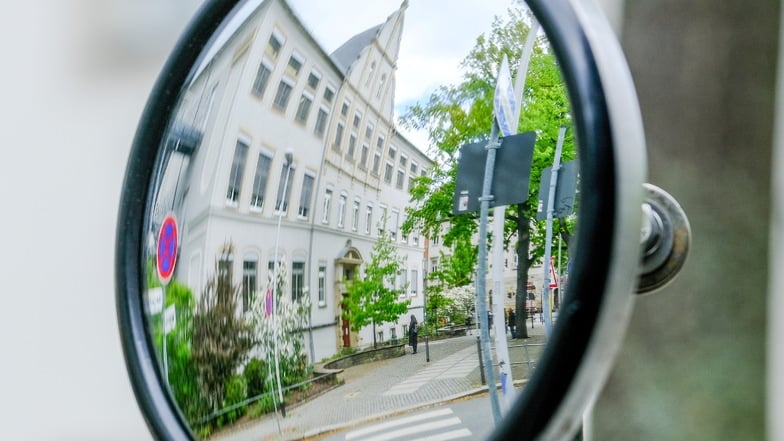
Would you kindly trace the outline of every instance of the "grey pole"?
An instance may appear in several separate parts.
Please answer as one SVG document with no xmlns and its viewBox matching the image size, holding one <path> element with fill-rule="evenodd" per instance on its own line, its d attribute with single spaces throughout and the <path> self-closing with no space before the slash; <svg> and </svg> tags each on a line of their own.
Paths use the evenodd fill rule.
<svg viewBox="0 0 784 441">
<path fill-rule="evenodd" d="M 560 158 L 565 135 L 566 127 L 561 126 L 556 147 L 555 156 L 550 179 L 550 185 L 548 199 L 547 217 L 546 224 L 546 233 L 545 252 L 543 265 L 544 273 L 544 280 L 542 305 L 545 327 L 545 337 L 549 338 L 552 328 L 552 318 L 549 298 L 550 296 L 550 290 L 549 286 L 551 281 L 550 274 L 550 264 L 552 241 L 552 227 L 555 199 L 555 194 L 557 185 L 558 173 L 560 166 Z"/>
<path fill-rule="evenodd" d="M 477 306 L 478 320 L 480 324 L 481 354 L 485 361 L 483 368 L 488 385 L 488 391 L 495 424 L 499 422 L 501 418 L 500 406 L 494 373 L 494 369 L 490 352 L 489 322 L 488 318 L 486 300 L 487 245 L 487 238 L 489 203 L 493 198 L 491 191 L 496 152 L 500 145 L 498 138 L 499 130 L 497 120 L 494 118 L 489 142 L 486 147 L 487 155 L 483 185 L 482 195 L 480 199 L 480 214 L 477 277 Z"/>
</svg>

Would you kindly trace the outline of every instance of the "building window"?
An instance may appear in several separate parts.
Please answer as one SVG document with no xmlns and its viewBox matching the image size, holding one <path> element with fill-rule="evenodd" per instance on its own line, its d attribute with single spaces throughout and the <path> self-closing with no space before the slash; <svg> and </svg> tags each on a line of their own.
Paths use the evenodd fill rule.
<svg viewBox="0 0 784 441">
<path fill-rule="evenodd" d="M 438 258 L 432 258 L 430 261 L 430 273 L 434 273 L 438 272 L 439 267 L 438 266 Z"/>
<path fill-rule="evenodd" d="M 294 173 L 294 166 L 289 167 L 285 162 L 282 167 L 277 194 L 275 208 L 276 212 L 280 212 L 285 213 L 287 210 L 290 197 Z"/>
<path fill-rule="evenodd" d="M 371 81 L 376 67 L 376 63 L 374 60 L 371 64 L 370 68 L 368 73 L 367 82 L 366 84 L 370 84 Z"/>
<path fill-rule="evenodd" d="M 241 188 L 246 159 L 249 147 L 247 143 L 241 140 L 238 140 L 236 146 L 230 173 L 229 181 L 226 198 L 228 203 L 235 205 L 238 203 L 239 196 Z"/>
<path fill-rule="evenodd" d="M 406 295 L 407 283 L 407 270 L 405 269 L 401 269 L 398 276 L 398 287 L 401 291 L 401 296 L 405 296 Z"/>
<path fill-rule="evenodd" d="M 266 60 L 262 60 L 259 66 L 256 77 L 253 84 L 252 89 L 253 94 L 258 97 L 262 97 L 265 91 L 270 77 L 272 72 L 272 67 Z"/>
<path fill-rule="evenodd" d="M 412 269 L 411 271 L 410 290 L 410 294 L 411 296 L 415 296 L 417 295 L 418 287 L 418 270 L 416 269 Z"/>
<path fill-rule="evenodd" d="M 312 89 L 315 90 L 318 86 L 320 81 L 321 75 L 314 71 L 309 74 L 307 81 L 307 86 Z"/>
<path fill-rule="evenodd" d="M 401 155 L 399 161 L 401 167 L 405 169 L 407 162 L 408 159 L 406 155 L 401 153 Z"/>
<path fill-rule="evenodd" d="M 292 300 L 298 301 L 302 298 L 304 291 L 304 272 L 305 263 L 302 261 L 292 261 L 291 286 Z"/>
<path fill-rule="evenodd" d="M 348 149 L 346 155 L 347 159 L 353 160 L 355 153 L 355 149 L 357 138 L 356 134 L 352 133 L 350 136 Z"/>
<path fill-rule="evenodd" d="M 387 218 L 387 207 L 383 206 L 381 206 L 378 220 L 377 225 L 378 231 L 378 235 L 381 236 L 384 232 L 386 230 Z"/>
<path fill-rule="evenodd" d="M 233 255 L 229 250 L 224 249 L 221 253 L 218 262 L 218 273 L 219 277 L 231 277 L 232 273 L 233 259 Z"/>
<path fill-rule="evenodd" d="M 388 155 L 390 159 L 394 160 L 396 156 L 396 149 L 394 146 L 390 146 L 389 150 L 388 151 Z M 379 138 L 379 146 L 380 148 L 382 144 L 383 146 L 383 142 L 381 138 Z"/>
<path fill-rule="evenodd" d="M 282 268 L 280 267 L 284 264 L 282 257 L 280 256 L 276 258 L 272 257 L 268 262 L 268 280 L 272 280 L 275 281 L 276 277 L 280 275 Z M 277 285 L 277 282 L 274 283 Z"/>
<path fill-rule="evenodd" d="M 322 223 L 328 224 L 330 216 L 330 206 L 331 202 L 332 194 L 333 193 L 331 189 L 326 189 L 324 198 L 323 209 Z"/>
<path fill-rule="evenodd" d="M 417 172 L 418 165 L 416 162 L 412 161 L 410 165 L 410 169 L 411 173 L 416 174 Z"/>
<path fill-rule="evenodd" d="M 256 172 L 253 187 L 253 191 L 251 199 L 251 207 L 260 210 L 263 208 L 263 204 L 272 161 L 272 157 L 261 152 L 258 159 Z"/>
<path fill-rule="evenodd" d="M 303 177 L 303 182 L 302 189 L 300 197 L 300 204 L 298 214 L 300 217 L 307 218 L 309 215 L 310 207 L 312 200 L 314 177 L 311 175 L 305 174 Z"/>
<path fill-rule="evenodd" d="M 377 98 L 380 98 L 384 89 L 384 86 L 387 78 L 386 74 L 382 74 L 379 84 L 377 95 Z"/>
<path fill-rule="evenodd" d="M 361 113 L 357 112 L 358 113 L 355 113 L 353 120 L 353 127 L 357 128 L 358 130 L 361 121 L 361 117 L 362 117 Z"/>
<path fill-rule="evenodd" d="M 312 97 L 303 94 L 300 99 L 295 118 L 299 122 L 306 123 L 312 103 Z"/>
<path fill-rule="evenodd" d="M 374 127 L 373 124 L 368 124 L 366 127 L 365 137 L 369 140 L 371 138 L 373 131 Z"/>
<path fill-rule="evenodd" d="M 328 112 L 324 108 L 320 108 L 318 112 L 316 121 L 314 129 L 314 133 L 318 135 L 321 138 L 323 138 L 325 131 L 327 122 Z"/>
<path fill-rule="evenodd" d="M 347 116 L 349 109 L 350 105 L 350 101 L 347 100 L 343 102 L 341 109 L 341 115 L 346 116 Z"/>
<path fill-rule="evenodd" d="M 373 162 L 372 172 L 376 175 L 380 174 L 379 173 L 380 166 L 381 154 L 379 153 L 375 153 L 374 157 Z"/>
<path fill-rule="evenodd" d="M 273 104 L 277 109 L 284 111 L 287 107 L 290 97 L 291 92 L 293 87 L 290 83 L 285 80 L 281 80 L 279 84 Z"/>
<path fill-rule="evenodd" d="M 398 189 L 402 189 L 404 184 L 405 178 L 405 174 L 404 170 L 400 169 L 397 172 L 396 186 Z"/>
<path fill-rule="evenodd" d="M 339 152 L 342 141 L 342 138 L 344 130 L 344 124 L 341 122 L 339 122 L 336 127 L 335 136 L 334 140 L 333 147 L 334 150 Z"/>
<path fill-rule="evenodd" d="M 417 232 L 415 230 L 412 234 L 412 245 L 417 246 L 419 245 L 419 236 Z"/>
<path fill-rule="evenodd" d="M 302 57 L 295 53 L 290 56 L 288 63 L 287 70 L 288 74 L 294 77 L 298 77 L 303 63 Z"/>
<path fill-rule="evenodd" d="M 353 204 L 352 213 L 352 228 L 353 232 L 358 230 L 359 215 L 360 206 L 360 202 L 357 198 L 357 200 L 354 200 Z"/>
<path fill-rule="evenodd" d="M 408 187 L 409 191 L 413 188 L 415 184 L 414 181 L 414 176 L 409 176 L 408 181 Z"/>
<path fill-rule="evenodd" d="M 331 103 L 333 99 L 335 94 L 335 90 L 331 86 L 327 86 L 325 89 L 323 97 L 327 102 Z"/>
<path fill-rule="evenodd" d="M 363 144 L 361 152 L 360 165 L 359 163 L 360 168 L 365 169 L 366 169 L 367 165 L 368 156 L 369 152 L 369 148 L 367 144 Z"/>
<path fill-rule="evenodd" d="M 389 162 L 387 162 L 385 167 L 384 180 L 387 183 L 391 183 L 392 179 L 393 167 L 394 167 L 393 163 Z"/>
<path fill-rule="evenodd" d="M 373 204 L 368 203 L 366 210 L 366 219 L 365 226 L 366 224 L 365 233 L 367 234 L 371 234 L 372 220 L 372 218 Z"/>
<path fill-rule="evenodd" d="M 274 59 L 276 59 L 280 52 L 281 47 L 286 41 L 276 27 L 273 31 L 268 41 L 266 52 L 268 54 Z"/>
<path fill-rule="evenodd" d="M 243 276 L 242 283 L 243 305 L 243 311 L 247 312 L 251 308 L 255 293 L 257 284 L 258 262 L 258 257 L 254 255 L 247 255 L 243 263 Z"/>
<path fill-rule="evenodd" d="M 320 265 L 318 273 L 318 302 L 319 306 L 326 306 L 326 265 Z"/>
<path fill-rule="evenodd" d="M 347 194 L 341 194 L 339 199 L 338 214 L 338 220 L 337 224 L 339 228 L 343 228 L 344 226 L 345 213 L 347 200 Z"/>
<path fill-rule="evenodd" d="M 396 241 L 397 239 L 398 228 L 399 218 L 399 210 L 392 210 L 391 215 L 389 227 L 391 237 L 392 241 Z"/>
</svg>

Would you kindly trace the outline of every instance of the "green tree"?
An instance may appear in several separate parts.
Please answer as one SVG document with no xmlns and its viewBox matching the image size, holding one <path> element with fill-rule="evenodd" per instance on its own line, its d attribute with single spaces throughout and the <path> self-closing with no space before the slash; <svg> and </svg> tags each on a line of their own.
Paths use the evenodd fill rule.
<svg viewBox="0 0 784 441">
<path fill-rule="evenodd" d="M 406 292 L 407 286 L 398 286 L 397 282 L 405 260 L 399 257 L 388 233 L 384 231 L 379 236 L 371 251 L 370 262 L 364 265 L 364 270 L 363 274 L 355 276 L 353 280 L 346 280 L 347 292 L 345 307 L 343 313 L 344 318 L 349 320 L 351 328 L 355 332 L 368 325 L 373 325 L 373 346 L 376 347 L 376 326 L 395 321 L 408 310 L 409 300 L 398 300 Z"/>
<path fill-rule="evenodd" d="M 233 283 L 230 260 L 222 258 L 217 262 L 215 275 L 207 282 L 200 298 L 196 312 L 193 317 L 192 356 L 197 366 L 199 383 L 212 411 L 219 411 L 224 403 L 225 387 L 229 379 L 245 361 L 254 342 L 251 325 L 240 312 L 241 287 Z M 222 255 L 233 254 L 231 245 L 227 245 L 224 249 Z"/>
<path fill-rule="evenodd" d="M 411 192 L 413 204 L 407 210 L 407 220 L 402 228 L 407 232 L 416 228 L 428 237 L 442 237 L 444 246 L 452 248 L 455 253 L 465 254 L 465 239 L 477 236 L 478 214 L 452 215 L 452 204 L 460 146 L 487 138 L 493 121 L 493 97 L 497 74 L 504 55 L 511 60 L 518 60 L 530 28 L 530 16 L 519 8 L 510 8 L 506 21 L 496 17 L 488 34 L 479 36 L 474 47 L 462 62 L 463 80 L 458 85 L 442 85 L 425 102 L 414 105 L 403 115 L 402 123 L 408 127 L 427 131 L 432 148 L 429 152 L 435 159 L 430 175 L 418 178 Z M 566 89 L 556 60 L 544 39 L 539 38 L 535 44 L 526 79 L 518 132 L 535 131 L 537 135 L 529 186 L 528 201 L 506 208 L 504 246 L 514 246 L 519 258 L 516 303 L 518 327 L 526 338 L 524 305 L 528 270 L 533 263 L 540 261 L 544 253 L 544 224 L 536 221 L 537 198 L 542 169 L 552 165 L 559 130 L 562 125 L 571 126 L 571 113 Z M 562 161 L 572 160 L 575 155 L 573 130 L 568 130 L 563 148 Z M 563 222 L 554 225 L 554 234 L 568 233 Z M 444 287 L 456 286 L 452 280 L 445 280 Z M 465 261 L 461 259 L 447 262 L 450 266 Z M 444 274 L 455 273 L 454 269 L 443 269 Z M 508 243 L 513 236 L 518 240 L 514 245 Z M 512 75 L 516 74 L 516 63 L 512 63 Z"/>
</svg>

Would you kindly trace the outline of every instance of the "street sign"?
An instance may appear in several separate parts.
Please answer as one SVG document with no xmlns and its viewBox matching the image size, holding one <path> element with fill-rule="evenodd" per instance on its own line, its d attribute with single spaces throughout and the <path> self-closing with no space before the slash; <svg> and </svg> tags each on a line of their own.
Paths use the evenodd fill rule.
<svg viewBox="0 0 784 441">
<path fill-rule="evenodd" d="M 569 216 L 573 212 L 575 203 L 579 165 L 578 160 L 573 160 L 562 164 L 558 172 L 555 195 L 553 213 L 553 219 Z M 550 181 L 552 174 L 552 167 L 546 167 L 542 172 L 539 190 L 537 212 L 537 220 L 546 220 L 548 207 L 548 196 L 550 185 Z"/>
<path fill-rule="evenodd" d="M 494 94 L 494 111 L 502 136 L 509 136 L 513 134 L 514 128 L 518 125 L 513 121 L 517 113 L 517 102 L 512 84 L 511 75 L 508 64 L 507 56 L 504 55 L 500 69 Z"/>
<path fill-rule="evenodd" d="M 550 267 L 549 265 L 550 273 L 551 276 L 550 281 L 549 288 L 553 289 L 554 288 L 558 288 L 559 284 L 558 278 L 556 276 L 554 269 L 554 262 L 552 257 L 551 256 L 550 263 Z"/>
<path fill-rule="evenodd" d="M 508 205 L 525 202 L 528 198 L 528 193 L 533 153 L 536 136 L 535 132 L 524 133 L 500 138 L 501 146 L 496 152 L 495 168 L 491 185 L 493 197 L 488 206 L 492 207 Z M 461 146 L 455 185 L 455 193 L 453 197 L 453 214 L 460 214 L 479 211 L 487 154 L 487 140 Z"/>
<path fill-rule="evenodd" d="M 176 220 L 173 215 L 169 215 L 164 218 L 159 232 L 156 257 L 156 266 L 158 277 L 162 284 L 166 285 L 170 280 L 174 272 L 176 262 L 178 243 L 178 230 Z"/>
<path fill-rule="evenodd" d="M 147 291 L 147 295 L 148 305 L 149 314 L 158 314 L 162 311 L 163 307 L 163 290 L 160 286 L 155 288 L 152 288 Z"/>
<path fill-rule="evenodd" d="M 164 316 L 164 335 L 168 334 L 172 330 L 173 330 L 176 325 L 176 310 L 175 305 L 171 305 L 165 309 Z"/>
</svg>

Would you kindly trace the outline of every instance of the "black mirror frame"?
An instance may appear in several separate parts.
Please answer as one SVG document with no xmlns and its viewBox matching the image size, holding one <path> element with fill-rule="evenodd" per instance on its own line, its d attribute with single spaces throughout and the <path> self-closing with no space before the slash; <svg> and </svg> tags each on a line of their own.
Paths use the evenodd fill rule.
<svg viewBox="0 0 784 441">
<path fill-rule="evenodd" d="M 156 161 L 162 140 L 169 126 L 171 114 L 176 110 L 182 88 L 213 35 L 238 3 L 238 0 L 209 0 L 201 7 L 187 26 L 161 70 L 142 114 L 131 149 L 119 208 L 115 256 L 116 305 L 121 339 L 126 365 L 138 405 L 152 434 L 159 440 L 182 440 L 195 438 L 169 391 L 154 357 L 155 349 L 148 332 L 144 306 L 145 267 L 143 261 L 148 209 L 152 202 L 152 186 Z"/>
<path fill-rule="evenodd" d="M 619 47 L 600 11 L 588 2 L 564 0 L 526 0 L 552 44 L 569 91 L 578 142 L 583 191 L 580 207 L 581 224 L 576 236 L 582 250 L 590 250 L 575 257 L 567 291 L 546 350 L 526 388 L 490 438 L 500 440 L 568 439 L 580 424 L 583 411 L 603 385 L 625 329 L 632 304 L 637 265 L 645 155 L 642 125 L 631 79 Z M 152 200 L 156 158 L 183 87 L 207 44 L 240 0 L 208 0 L 187 27 L 161 71 L 140 120 L 129 157 L 118 216 L 115 257 L 116 303 L 122 345 L 133 390 L 148 427 L 158 440 L 195 439 L 168 390 L 156 362 L 144 312 L 144 233 Z"/>
</svg>

